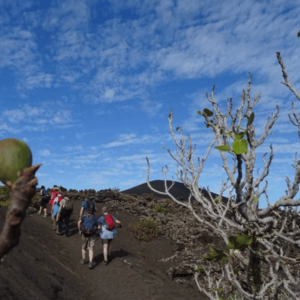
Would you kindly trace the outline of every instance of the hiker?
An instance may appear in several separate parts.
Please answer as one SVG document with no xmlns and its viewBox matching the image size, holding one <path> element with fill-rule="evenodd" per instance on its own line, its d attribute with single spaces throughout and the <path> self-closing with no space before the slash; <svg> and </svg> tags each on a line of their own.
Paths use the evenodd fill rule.
<svg viewBox="0 0 300 300">
<path fill-rule="evenodd" d="M 63 199 L 62 199 L 60 203 L 59 208 L 58 215 L 57 213 L 56 219 L 58 223 L 57 233 L 58 235 L 62 235 L 62 222 L 64 221 L 65 226 L 65 230 L 64 234 L 67 238 L 69 234 L 69 227 L 70 217 L 73 211 L 73 203 L 66 194 Z"/>
<path fill-rule="evenodd" d="M 102 227 L 98 224 L 96 217 L 92 215 L 93 211 L 90 207 L 88 210 L 87 208 L 87 214 L 83 218 L 78 221 L 78 225 L 79 235 L 81 235 L 82 239 L 82 258 L 80 261 L 81 264 L 85 264 L 89 262 L 89 269 L 93 269 L 95 265 L 93 261 L 94 255 L 94 250 L 96 239 L 96 231 Z M 89 252 L 89 260 L 85 260 L 86 254 L 86 250 L 90 251 Z"/>
<path fill-rule="evenodd" d="M 58 185 L 54 185 L 53 188 L 52 188 L 50 193 L 51 197 L 49 203 L 51 206 L 51 221 L 53 224 L 54 220 L 52 213 L 53 203 L 58 194 L 59 192 L 60 194 L 60 191 L 58 187 L 56 186 Z"/>
<path fill-rule="evenodd" d="M 41 186 L 41 188 L 39 192 L 40 202 L 40 208 L 38 212 L 38 214 L 42 214 L 42 209 L 44 212 L 44 217 L 47 217 L 48 216 L 47 211 L 47 203 L 48 199 L 47 196 L 47 192 L 45 188 L 45 186 Z"/>
<path fill-rule="evenodd" d="M 104 264 L 107 265 L 111 259 L 111 256 L 112 242 L 116 235 L 115 223 L 119 224 L 119 227 L 122 227 L 121 221 L 117 220 L 116 217 L 111 214 L 110 213 L 108 208 L 104 206 L 102 209 L 103 216 L 102 216 L 98 219 L 98 223 L 101 227 L 100 235 L 102 242 L 104 260 Z"/>
<path fill-rule="evenodd" d="M 56 230 L 57 230 L 57 226 L 56 223 L 57 217 L 56 219 L 59 210 L 60 204 L 60 203 L 63 198 L 62 194 L 59 192 L 55 198 L 53 202 L 51 211 L 53 219 L 53 229 Z"/>
<path fill-rule="evenodd" d="M 88 210 L 89 208 L 93 211 L 92 214 L 93 216 L 94 214 L 97 210 L 97 209 L 93 201 L 91 200 L 93 199 L 89 199 L 88 196 L 85 196 L 85 198 L 83 202 L 82 200 L 81 207 L 79 215 L 79 219 L 80 219 L 85 216 L 86 216 L 87 212 L 87 208 Z"/>
</svg>

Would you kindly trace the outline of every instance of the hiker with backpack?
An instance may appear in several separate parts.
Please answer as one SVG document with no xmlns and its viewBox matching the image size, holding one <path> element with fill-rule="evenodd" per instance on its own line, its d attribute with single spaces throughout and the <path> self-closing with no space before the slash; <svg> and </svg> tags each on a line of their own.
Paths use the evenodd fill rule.
<svg viewBox="0 0 300 300">
<path fill-rule="evenodd" d="M 85 264 L 89 262 L 89 269 L 93 269 L 95 265 L 93 261 L 94 255 L 94 250 L 96 239 L 96 231 L 102 227 L 99 225 L 95 216 L 93 216 L 93 210 L 89 207 L 86 214 L 83 218 L 78 221 L 78 225 L 79 235 L 81 236 L 82 240 L 82 258 L 80 261 L 81 264 Z M 86 260 L 86 250 L 90 251 L 89 252 L 89 260 Z"/>
<path fill-rule="evenodd" d="M 63 198 L 62 194 L 59 192 L 53 202 L 51 211 L 53 219 L 53 229 L 56 230 L 57 230 L 57 225 L 56 223 L 57 219 L 57 215 L 60 207 L 60 203 Z"/>
<path fill-rule="evenodd" d="M 86 216 L 88 208 L 89 209 L 93 210 L 92 211 L 92 215 L 94 215 L 94 214 L 97 210 L 97 209 L 93 201 L 87 196 L 85 196 L 85 200 L 81 202 L 81 207 L 79 215 L 79 219 L 80 219 L 85 216 Z"/>
<path fill-rule="evenodd" d="M 98 223 L 101 227 L 100 235 L 102 242 L 103 251 L 104 263 L 105 267 L 109 262 L 111 260 L 111 256 L 112 242 L 115 237 L 117 232 L 115 228 L 115 223 L 116 223 L 121 227 L 122 227 L 122 223 L 114 216 L 110 213 L 108 208 L 104 206 L 103 208 L 102 206 L 102 211 L 103 215 L 98 219 Z"/>
<path fill-rule="evenodd" d="M 48 197 L 47 192 L 45 188 L 45 186 L 41 186 L 41 188 L 39 192 L 40 204 L 40 208 L 38 212 L 38 214 L 42 214 L 42 209 L 44 212 L 44 217 L 46 217 L 48 216 L 47 211 L 47 207 Z"/>
<path fill-rule="evenodd" d="M 63 221 L 65 225 L 65 230 L 64 235 L 68 237 L 69 233 L 69 227 L 70 217 L 73 211 L 73 203 L 66 194 L 62 200 L 61 200 L 58 213 L 56 219 L 58 223 L 57 233 L 58 235 L 62 235 L 62 225 Z"/>
<path fill-rule="evenodd" d="M 54 218 L 52 212 L 53 214 L 53 207 L 54 201 L 57 196 L 60 192 L 59 187 L 58 189 L 57 185 L 54 185 L 52 189 L 51 190 L 50 195 L 51 197 L 49 203 L 51 206 L 51 220 L 52 224 L 54 222 Z"/>
</svg>

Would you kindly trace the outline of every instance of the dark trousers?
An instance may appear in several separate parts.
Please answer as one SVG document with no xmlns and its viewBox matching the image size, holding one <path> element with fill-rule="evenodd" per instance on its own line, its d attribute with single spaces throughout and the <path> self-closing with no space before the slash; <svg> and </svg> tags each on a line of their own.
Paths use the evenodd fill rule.
<svg viewBox="0 0 300 300">
<path fill-rule="evenodd" d="M 65 232 L 63 232 L 67 235 L 69 232 L 69 226 L 70 218 L 71 214 L 65 214 L 61 216 L 60 216 L 58 220 L 58 232 L 62 232 L 62 224 L 64 221 L 65 228 Z"/>
</svg>

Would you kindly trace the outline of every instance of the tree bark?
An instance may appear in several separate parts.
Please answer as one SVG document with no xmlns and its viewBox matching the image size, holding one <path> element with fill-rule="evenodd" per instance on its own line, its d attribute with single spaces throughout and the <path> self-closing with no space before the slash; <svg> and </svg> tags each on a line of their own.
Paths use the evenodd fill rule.
<svg viewBox="0 0 300 300">
<path fill-rule="evenodd" d="M 41 165 L 39 164 L 25 169 L 24 171 L 18 174 L 18 178 L 15 183 L 7 182 L 7 186 L 9 187 L 11 191 L 10 196 L 11 204 L 7 211 L 5 219 L 5 223 L 0 236 L 0 260 L 7 254 L 15 247 L 19 244 L 21 229 L 21 225 L 26 215 L 26 211 L 32 199 L 36 192 L 36 185 L 38 184 L 38 180 L 35 176 L 36 171 L 38 170 Z"/>
</svg>

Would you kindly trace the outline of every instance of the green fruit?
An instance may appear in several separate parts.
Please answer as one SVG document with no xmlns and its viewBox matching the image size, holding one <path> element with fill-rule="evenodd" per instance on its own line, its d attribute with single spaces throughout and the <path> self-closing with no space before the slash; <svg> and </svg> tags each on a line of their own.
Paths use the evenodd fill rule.
<svg viewBox="0 0 300 300">
<path fill-rule="evenodd" d="M 6 184 L 7 181 L 15 182 L 17 178 L 17 173 L 32 165 L 32 154 L 30 149 L 28 145 L 22 141 L 15 139 L 11 138 L 9 139 L 5 139 L 0 141 L 0 181 Z"/>
</svg>

